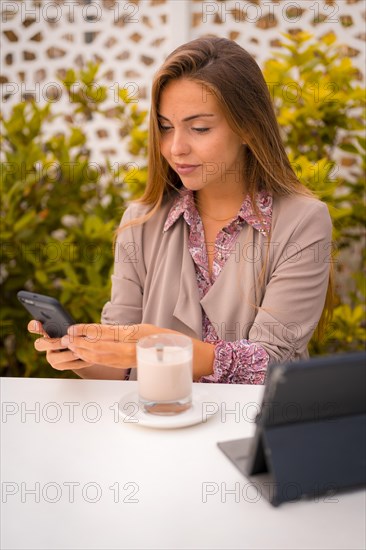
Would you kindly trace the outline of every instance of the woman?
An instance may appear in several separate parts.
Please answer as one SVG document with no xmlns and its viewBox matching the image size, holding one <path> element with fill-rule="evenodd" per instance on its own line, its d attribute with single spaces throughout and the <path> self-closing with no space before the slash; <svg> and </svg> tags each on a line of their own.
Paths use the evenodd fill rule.
<svg viewBox="0 0 366 550">
<path fill-rule="evenodd" d="M 180 46 L 166 60 L 153 81 L 149 137 L 149 176 L 144 196 L 125 211 L 117 238 L 111 300 L 104 306 L 101 325 L 75 325 L 61 341 L 40 338 L 34 344 L 39 351 L 47 351 L 47 359 L 56 370 L 72 369 L 84 378 L 136 378 L 136 340 L 149 334 L 175 331 L 191 336 L 194 347 L 194 381 L 263 384 L 268 364 L 307 357 L 307 345 L 322 315 L 328 289 L 331 222 L 326 205 L 317 200 L 296 178 L 284 150 L 269 93 L 261 71 L 252 57 L 235 42 L 222 38 L 204 37 Z M 42 332 L 33 320 L 28 327 L 33 332 Z"/>
</svg>

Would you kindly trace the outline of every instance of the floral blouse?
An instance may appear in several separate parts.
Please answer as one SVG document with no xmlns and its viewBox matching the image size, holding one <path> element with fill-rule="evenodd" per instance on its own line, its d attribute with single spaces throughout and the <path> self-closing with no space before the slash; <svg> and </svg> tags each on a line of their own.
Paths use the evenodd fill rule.
<svg viewBox="0 0 366 550">
<path fill-rule="evenodd" d="M 245 198 L 236 217 L 229 222 L 216 236 L 212 275 L 210 279 L 209 272 L 207 251 L 204 236 L 204 230 L 201 218 L 195 204 L 193 191 L 183 190 L 175 200 L 170 210 L 163 230 L 167 232 L 182 215 L 189 228 L 189 251 L 194 262 L 200 299 L 202 299 L 219 276 L 223 267 L 228 259 L 243 226 L 247 223 L 260 232 L 268 234 L 271 225 L 272 213 L 272 197 L 265 191 L 258 193 L 256 202 L 263 218 L 259 220 L 253 209 L 249 196 Z M 262 346 L 244 339 L 233 341 L 220 340 L 211 322 L 202 307 L 202 325 L 203 341 L 208 343 L 215 344 L 215 356 L 212 375 L 201 377 L 199 381 L 209 383 L 225 383 L 264 384 L 266 371 L 270 356 Z"/>
</svg>

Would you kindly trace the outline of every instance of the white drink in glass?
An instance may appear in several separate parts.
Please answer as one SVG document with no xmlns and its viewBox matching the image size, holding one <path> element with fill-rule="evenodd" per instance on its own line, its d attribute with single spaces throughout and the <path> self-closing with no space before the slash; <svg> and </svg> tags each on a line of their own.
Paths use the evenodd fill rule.
<svg viewBox="0 0 366 550">
<path fill-rule="evenodd" d="M 188 409 L 191 405 L 192 397 L 192 344 L 189 338 L 184 336 L 178 337 L 184 339 L 178 342 L 176 336 L 163 334 L 145 338 L 140 341 L 137 346 L 137 362 L 138 392 L 140 402 L 146 411 L 155 414 L 176 414 Z M 175 343 L 182 345 L 171 345 Z"/>
</svg>

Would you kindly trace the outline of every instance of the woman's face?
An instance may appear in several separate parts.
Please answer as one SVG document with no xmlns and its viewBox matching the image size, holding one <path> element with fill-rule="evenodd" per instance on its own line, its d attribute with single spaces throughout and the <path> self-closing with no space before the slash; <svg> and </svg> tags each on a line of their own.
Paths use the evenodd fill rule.
<svg viewBox="0 0 366 550">
<path fill-rule="evenodd" d="M 185 188 L 195 191 L 206 190 L 221 195 L 237 189 L 243 189 L 243 143 L 240 137 L 231 130 L 221 109 L 216 99 L 210 91 L 203 85 L 184 79 L 170 81 L 161 94 L 158 116 L 161 134 L 160 151 L 174 171 L 178 173 Z"/>
</svg>

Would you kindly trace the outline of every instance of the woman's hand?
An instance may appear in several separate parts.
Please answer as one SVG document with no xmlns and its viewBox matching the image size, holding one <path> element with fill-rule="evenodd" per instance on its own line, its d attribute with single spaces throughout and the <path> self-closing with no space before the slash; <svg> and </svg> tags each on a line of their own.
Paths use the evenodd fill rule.
<svg viewBox="0 0 366 550">
<path fill-rule="evenodd" d="M 136 368 L 136 343 L 143 337 L 160 333 L 180 333 L 170 329 L 165 329 L 149 324 L 126 325 L 76 324 L 69 327 L 68 334 L 60 339 L 49 338 L 42 328 L 41 322 L 31 321 L 28 326 L 29 331 L 44 336 L 35 341 L 35 346 L 38 351 L 47 351 L 47 361 L 57 370 L 72 370 L 78 373 L 81 377 L 102 379 L 106 378 L 117 379 L 131 368 Z M 214 355 L 214 345 L 193 339 L 193 378 L 198 381 L 201 376 L 212 374 Z"/>
<path fill-rule="evenodd" d="M 72 351 L 78 359 L 90 364 L 100 364 L 118 369 L 128 369 L 136 367 L 136 343 L 142 337 L 160 332 L 173 332 L 146 324 L 132 325 L 112 325 L 90 324 L 77 324 L 69 327 L 68 334 L 61 339 L 61 345 Z"/>
<path fill-rule="evenodd" d="M 73 351 L 78 358 L 91 364 L 101 364 L 114 369 L 125 369 L 136 368 L 136 342 L 146 336 L 162 333 L 181 334 L 175 330 L 161 328 L 150 324 L 124 325 L 78 324 L 68 328 L 68 335 L 61 338 L 61 344 Z M 193 339 L 193 379 L 197 380 L 202 376 L 213 374 L 214 345 Z"/>
<path fill-rule="evenodd" d="M 85 361 L 80 358 L 57 338 L 50 338 L 43 329 L 41 322 L 35 320 L 29 321 L 28 328 L 29 332 L 42 335 L 42 337 L 35 340 L 34 345 L 37 350 L 46 352 L 46 359 L 55 370 L 76 370 L 91 366 L 91 363 Z"/>
</svg>

